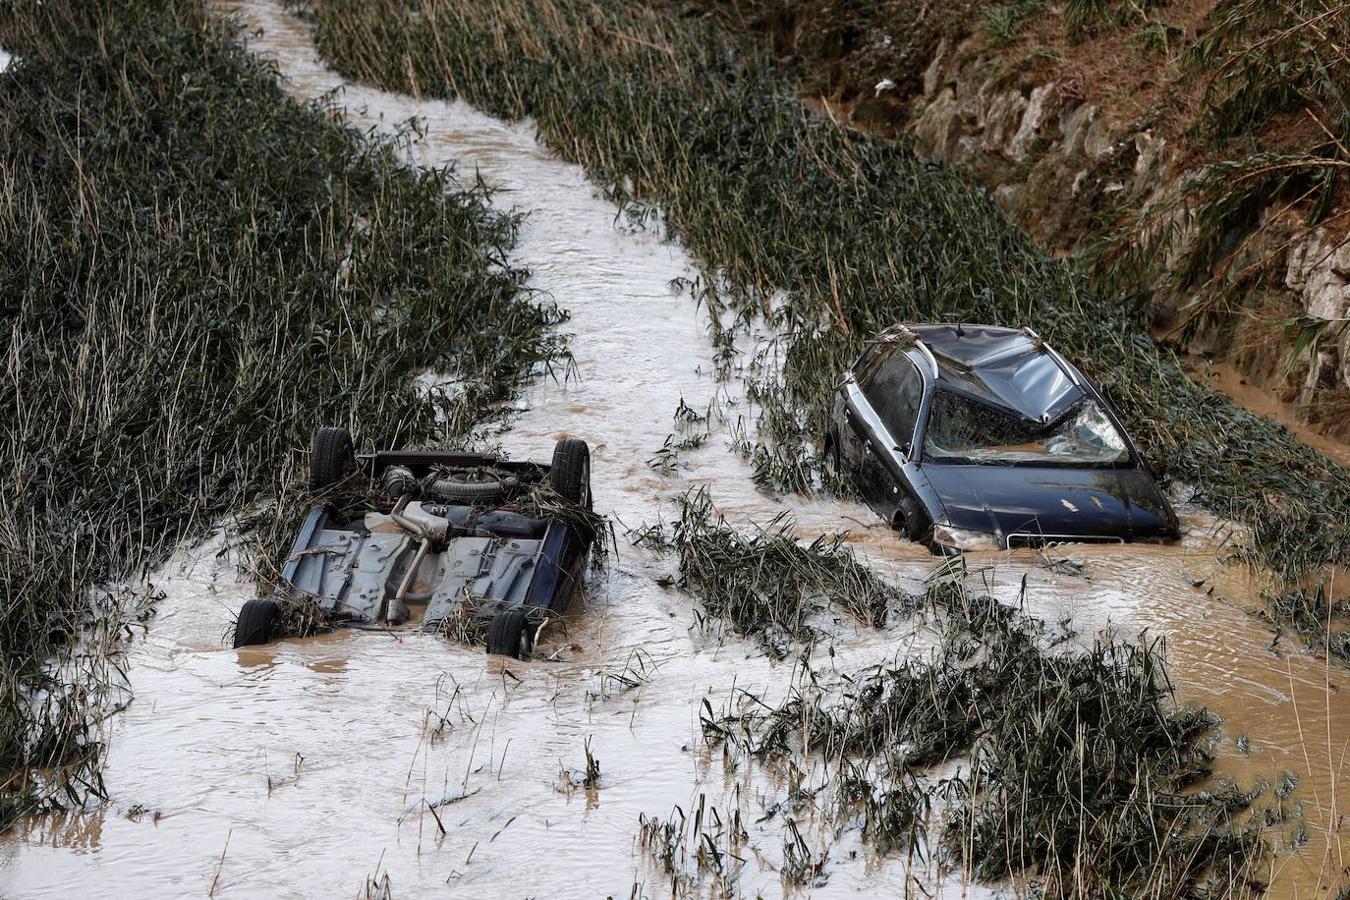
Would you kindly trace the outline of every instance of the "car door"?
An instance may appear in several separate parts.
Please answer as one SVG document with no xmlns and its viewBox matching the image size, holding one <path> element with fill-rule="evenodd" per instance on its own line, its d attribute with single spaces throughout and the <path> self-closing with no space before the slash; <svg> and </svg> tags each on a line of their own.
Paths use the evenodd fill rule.
<svg viewBox="0 0 1350 900">
<path fill-rule="evenodd" d="M 867 377 L 870 362 L 875 362 L 870 353 L 863 356 L 839 384 L 832 418 L 839 427 L 837 432 L 839 456 L 842 470 L 856 482 L 861 481 L 863 456 L 859 405 L 863 402 L 859 387 L 859 379 Z"/>
<path fill-rule="evenodd" d="M 891 521 L 907 488 L 903 468 L 909 456 L 923 392 L 922 376 L 904 351 L 894 350 L 869 359 L 859 373 L 845 401 L 845 419 L 850 433 L 844 441 L 845 446 L 851 443 L 853 459 L 850 467 L 856 474 L 859 489 L 869 504 L 887 521 Z"/>
</svg>

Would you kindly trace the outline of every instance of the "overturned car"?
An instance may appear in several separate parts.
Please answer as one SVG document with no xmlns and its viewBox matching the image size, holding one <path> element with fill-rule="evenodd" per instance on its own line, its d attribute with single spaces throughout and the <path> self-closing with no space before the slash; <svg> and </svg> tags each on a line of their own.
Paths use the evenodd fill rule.
<svg viewBox="0 0 1350 900">
<path fill-rule="evenodd" d="M 1176 539 L 1178 519 L 1111 408 L 1084 376 L 1030 330 L 954 323 L 891 327 L 876 338 L 837 382 L 830 427 L 823 441 L 827 465 L 853 480 L 872 509 L 905 535 L 939 552 L 1036 546 L 1064 542 L 1116 542 Z"/>
<path fill-rule="evenodd" d="M 385 451 L 356 455 L 351 435 L 343 428 L 324 428 L 314 434 L 309 487 L 323 498 L 309 510 L 283 566 L 281 581 L 272 596 L 250 600 L 241 609 L 234 632 L 234 647 L 267 642 L 278 628 L 286 601 L 304 605 L 323 625 L 400 626 L 413 622 L 416 607 L 423 630 L 485 634 L 488 652 L 518 657 L 530 651 L 535 633 L 547 618 L 563 613 L 579 583 L 592 538 L 589 447 L 580 439 L 558 441 L 550 465 L 508 460 L 494 455 L 435 451 Z"/>
</svg>

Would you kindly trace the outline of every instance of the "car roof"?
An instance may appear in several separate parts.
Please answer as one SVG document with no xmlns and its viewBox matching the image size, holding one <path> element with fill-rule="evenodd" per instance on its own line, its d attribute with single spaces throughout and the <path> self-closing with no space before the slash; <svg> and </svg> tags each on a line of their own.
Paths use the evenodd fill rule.
<svg viewBox="0 0 1350 900">
<path fill-rule="evenodd" d="M 930 361 L 932 378 L 943 388 L 1034 421 L 1052 421 L 1088 394 L 1079 373 L 1031 330 L 994 326 L 951 323 L 900 325 L 884 331 L 879 340 L 894 341 L 908 336 Z"/>
</svg>

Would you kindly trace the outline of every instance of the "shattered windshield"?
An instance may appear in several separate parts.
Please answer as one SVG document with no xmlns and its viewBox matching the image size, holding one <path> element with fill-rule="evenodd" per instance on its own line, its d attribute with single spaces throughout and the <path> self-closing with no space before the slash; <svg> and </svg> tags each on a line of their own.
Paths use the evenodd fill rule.
<svg viewBox="0 0 1350 900">
<path fill-rule="evenodd" d="M 1097 402 L 1089 398 L 1076 405 L 1056 421 L 1048 424 L 1034 422 L 950 392 L 940 390 L 934 394 L 930 416 L 924 438 L 925 455 L 931 458 L 945 458 L 977 463 L 1111 464 L 1126 461 L 1128 457 L 1125 441 Z"/>
</svg>

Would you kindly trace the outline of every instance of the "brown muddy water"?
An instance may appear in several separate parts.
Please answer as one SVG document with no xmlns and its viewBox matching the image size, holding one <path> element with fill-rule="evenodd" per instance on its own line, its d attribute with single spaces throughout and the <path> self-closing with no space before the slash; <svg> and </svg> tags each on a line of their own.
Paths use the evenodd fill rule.
<svg viewBox="0 0 1350 900">
<path fill-rule="evenodd" d="M 1222 393 L 1247 410 L 1284 426 L 1301 440 L 1343 466 L 1350 466 L 1350 445 L 1319 431 L 1314 427 L 1296 418 L 1290 405 L 1281 401 L 1270 392 L 1252 384 L 1231 363 L 1193 358 L 1189 362 L 1189 369 L 1195 378 Z"/>
<path fill-rule="evenodd" d="M 346 631 L 235 652 L 225 642 L 234 612 L 252 594 L 222 536 L 180 551 L 151 581 L 164 595 L 148 631 L 129 651 L 132 706 L 110 724 L 106 779 L 110 802 L 81 813 L 34 817 L 0 840 L 0 896 L 353 897 L 389 888 L 393 896 L 664 896 L 669 882 L 635 844 L 639 815 L 739 806 L 751 836 L 741 892 L 779 895 L 784 821 L 763 817 L 787 787 L 748 766 L 733 771 L 700 749 L 699 708 L 705 698 L 718 710 L 735 688 L 779 698 L 791 680 L 792 662 L 773 663 L 746 640 L 708 637 L 694 628 L 696 601 L 667 587 L 675 562 L 625 545 L 573 609 L 565 630 L 544 641 L 534 662 L 506 662 L 419 632 Z M 531 388 L 509 430 L 491 437 L 514 455 L 547 458 L 555 438 L 571 434 L 591 441 L 597 508 L 630 529 L 670 516 L 669 500 L 703 484 L 733 524 L 763 523 L 788 508 L 803 536 L 847 530 L 858 553 L 889 577 L 915 588 L 936 565 L 926 552 L 898 541 L 861 506 L 825 499 L 776 501 L 756 491 L 747 466 L 727 445 L 738 417 L 752 419 L 737 382 L 717 383 L 705 316 L 669 282 L 696 274 L 690 258 L 654 231 L 626 228 L 577 167 L 555 160 L 535 142 L 530 123 L 504 124 L 459 103 L 424 102 L 348 84 L 317 62 L 304 27 L 271 3 L 243 5 L 255 51 L 276 59 L 300 98 L 335 92 L 357 126 L 389 129 L 418 118 L 412 158 L 426 165 L 454 164 L 501 188 L 496 203 L 528 212 L 515 259 L 568 311 L 578 378 Z M 1242 534 L 1181 502 L 1186 537 L 1177 547 L 1091 547 L 971 556 L 968 563 L 1010 601 L 1027 580 L 1029 611 L 1054 623 L 1071 616 L 1083 642 L 1105 627 L 1164 636 L 1179 694 L 1224 716 L 1220 769 L 1245 784 L 1289 770 L 1299 777 L 1308 839 L 1300 849 L 1275 856 L 1273 896 L 1324 897 L 1350 858 L 1339 809 L 1345 807 L 1350 678 L 1257 622 L 1260 583 L 1247 568 L 1221 562 Z M 805 815 L 799 824 L 814 850 L 829 846 L 828 881 L 812 895 L 986 896 L 994 893 L 930 862 L 875 857 L 854 832 Z M 823 623 L 832 636 L 811 660 L 823 672 L 927 652 L 934 637 L 916 626 L 874 631 L 845 620 Z M 664 476 L 647 464 L 670 433 L 678 402 L 720 410 L 711 439 Z M 588 743 L 602 770 L 598 787 L 577 786 Z"/>
</svg>

